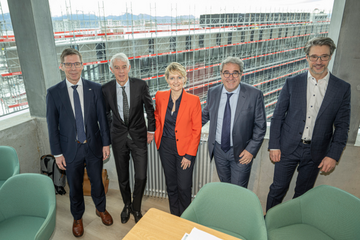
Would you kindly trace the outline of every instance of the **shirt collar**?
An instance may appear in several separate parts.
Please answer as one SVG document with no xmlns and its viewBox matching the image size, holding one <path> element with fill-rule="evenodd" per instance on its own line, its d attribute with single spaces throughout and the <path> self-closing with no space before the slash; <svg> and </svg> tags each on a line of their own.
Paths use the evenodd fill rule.
<svg viewBox="0 0 360 240">
<path fill-rule="evenodd" d="M 227 91 L 225 87 L 223 87 L 222 92 L 222 94 L 231 93 L 236 94 L 234 95 L 239 94 L 240 90 L 240 83 L 237 88 L 233 91 L 231 92 Z"/>
<path fill-rule="evenodd" d="M 325 77 L 321 79 L 318 80 L 319 84 L 321 82 L 328 82 L 330 77 L 330 72 L 329 69 Z M 317 82 L 315 78 L 311 75 L 310 71 L 308 71 L 307 79 L 310 80 L 311 80 L 316 83 Z"/>
<path fill-rule="evenodd" d="M 176 101 L 177 103 L 181 102 L 182 96 L 184 91 L 185 91 L 183 88 L 182 91 L 179 97 Z M 172 100 L 171 93 L 171 89 L 170 92 L 169 102 L 174 102 Z"/>
<path fill-rule="evenodd" d="M 69 81 L 68 80 L 66 77 L 66 82 L 67 88 L 69 88 L 75 85 L 82 86 L 83 84 L 81 77 L 78 82 L 76 83 L 78 84 L 74 84 Z"/>
<path fill-rule="evenodd" d="M 122 87 L 115 79 L 116 85 L 116 87 L 119 89 L 123 88 Z M 129 78 L 128 80 L 125 84 L 124 86 L 126 90 L 127 89 L 129 85 Z"/>
</svg>

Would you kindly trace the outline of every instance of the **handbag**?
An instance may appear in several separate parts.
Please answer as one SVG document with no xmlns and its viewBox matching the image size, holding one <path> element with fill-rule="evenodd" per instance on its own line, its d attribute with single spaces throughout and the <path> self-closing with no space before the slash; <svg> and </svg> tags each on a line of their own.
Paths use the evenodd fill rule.
<svg viewBox="0 0 360 240">
<path fill-rule="evenodd" d="M 83 192 L 84 196 L 91 196 L 91 186 L 89 178 L 87 172 L 86 167 L 84 170 L 83 188 Z M 109 184 L 109 180 L 108 178 L 107 171 L 108 170 L 104 169 L 102 171 L 102 181 L 104 185 L 104 188 L 105 194 L 107 193 Z"/>
</svg>

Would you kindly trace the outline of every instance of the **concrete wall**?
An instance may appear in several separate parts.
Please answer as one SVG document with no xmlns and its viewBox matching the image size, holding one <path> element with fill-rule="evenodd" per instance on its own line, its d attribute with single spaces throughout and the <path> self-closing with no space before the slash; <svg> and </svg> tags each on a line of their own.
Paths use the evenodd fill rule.
<svg viewBox="0 0 360 240">
<path fill-rule="evenodd" d="M 44 154 L 50 154 L 50 149 L 48 139 L 48 135 L 47 131 L 46 120 L 41 118 L 31 118 L 29 112 L 27 112 L 4 120 L 0 120 L 0 145 L 4 145 L 13 147 L 17 152 L 20 164 L 20 173 L 40 173 L 40 157 Z"/>
<path fill-rule="evenodd" d="M 360 123 L 360 76 L 359 72 L 360 60 L 360 51 L 359 44 L 360 32 L 359 27 L 360 17 L 359 13 L 360 7 L 360 1 L 356 0 L 334 0 L 333 15 L 330 26 L 329 35 L 336 43 L 337 47 L 332 60 L 329 65 L 330 71 L 336 76 L 346 81 L 351 84 L 351 111 L 350 128 L 348 142 L 351 143 L 355 143 Z"/>
</svg>

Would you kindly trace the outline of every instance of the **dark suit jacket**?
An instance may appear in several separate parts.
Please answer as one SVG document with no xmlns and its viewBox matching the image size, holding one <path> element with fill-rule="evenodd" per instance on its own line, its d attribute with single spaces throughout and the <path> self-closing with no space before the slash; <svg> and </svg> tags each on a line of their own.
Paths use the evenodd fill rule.
<svg viewBox="0 0 360 240">
<path fill-rule="evenodd" d="M 67 88 L 66 81 L 64 80 L 48 89 L 46 98 L 47 104 L 47 120 L 51 153 L 55 155 L 63 154 L 65 158 L 66 162 L 72 162 L 75 157 L 77 149 L 76 138 L 76 123 L 73 111 L 71 105 Z M 105 113 L 105 108 L 100 84 L 83 79 L 84 105 L 84 123 L 88 147 L 96 157 L 102 158 L 102 147 L 110 145 L 109 129 Z"/>
<path fill-rule="evenodd" d="M 196 156 L 199 143 L 200 143 L 201 127 L 202 129 L 201 120 L 201 106 L 199 97 L 194 95 L 190 94 L 183 90 L 182 96 L 180 104 L 176 121 L 175 132 L 175 136 L 177 140 L 176 144 L 178 153 L 181 157 L 187 154 L 192 156 Z M 165 118 L 168 106 L 170 94 L 170 90 L 168 91 L 158 91 L 155 96 L 156 104 L 155 116 L 156 122 L 155 141 L 158 149 L 159 149 L 161 142 L 165 120 Z"/>
<path fill-rule="evenodd" d="M 126 141 L 128 132 L 137 146 L 142 149 L 147 148 L 147 130 L 155 133 L 155 125 L 154 110 L 147 83 L 140 79 L 129 77 L 130 91 L 130 103 L 129 122 L 129 126 L 126 126 L 119 113 L 117 103 L 116 80 L 113 80 L 103 85 L 102 89 L 105 101 L 106 111 L 109 123 L 112 142 L 113 145 L 122 146 Z M 144 115 L 144 105 L 148 121 L 148 126 L 146 129 L 146 125 Z"/>
<path fill-rule="evenodd" d="M 314 162 L 319 162 L 326 156 L 334 159 L 338 161 L 346 144 L 348 134 L 350 118 L 350 84 L 330 74 L 328 86 L 321 106 L 318 113 L 315 124 L 311 141 L 311 154 Z M 288 155 L 294 152 L 301 139 L 305 124 L 306 114 L 307 90 L 307 72 L 287 79 L 281 91 L 271 122 L 270 132 L 269 149 L 280 149 L 283 154 Z"/>
<path fill-rule="evenodd" d="M 240 153 L 245 149 L 255 157 L 263 141 L 266 131 L 266 119 L 265 110 L 262 92 L 256 88 L 245 83 L 240 83 L 240 91 L 235 115 L 233 131 L 232 130 L 233 148 L 235 161 L 239 160 Z M 207 103 L 202 112 L 202 123 L 203 125 L 210 120 L 209 136 L 208 145 L 210 157 L 212 160 L 215 142 L 217 122 L 218 112 L 223 85 L 221 85 L 208 89 Z"/>
</svg>

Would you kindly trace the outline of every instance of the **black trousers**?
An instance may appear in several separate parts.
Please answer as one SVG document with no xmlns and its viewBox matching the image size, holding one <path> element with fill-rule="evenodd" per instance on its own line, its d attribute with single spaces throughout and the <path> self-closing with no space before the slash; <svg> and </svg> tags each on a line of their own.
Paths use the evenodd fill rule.
<svg viewBox="0 0 360 240">
<path fill-rule="evenodd" d="M 270 187 L 270 191 L 268 195 L 266 209 L 267 210 L 281 203 L 288 190 L 290 182 L 297 166 L 298 174 L 296 183 L 295 192 L 293 198 L 299 197 L 313 187 L 319 172 L 318 165 L 321 163 L 313 162 L 311 157 L 310 144 L 304 144 L 300 142 L 298 146 L 295 151 L 291 155 L 287 156 L 282 155 L 280 162 L 275 163 L 275 169 L 274 173 L 273 182 Z"/>
<path fill-rule="evenodd" d="M 123 201 L 125 205 L 132 204 L 133 209 L 140 212 L 142 199 L 146 184 L 147 174 L 147 148 L 142 149 L 137 146 L 132 139 L 127 138 L 125 146 L 120 147 L 113 143 L 113 150 L 117 172 L 119 186 Z M 130 152 L 134 162 L 135 176 L 135 184 L 133 194 L 133 201 L 131 201 L 131 193 L 129 181 L 129 168 Z"/>
<path fill-rule="evenodd" d="M 175 215 L 180 216 L 191 203 L 191 198 L 192 176 L 193 172 L 194 162 L 191 163 L 190 167 L 184 170 L 181 167 L 181 163 L 183 156 L 178 156 L 176 145 L 176 141 L 170 138 L 162 137 L 159 152 L 162 164 L 164 170 L 169 200 L 170 210 L 171 214 Z"/>
<path fill-rule="evenodd" d="M 87 172 L 91 185 L 91 195 L 97 210 L 101 212 L 105 211 L 106 204 L 106 200 L 102 178 L 103 160 L 93 155 L 87 144 L 81 144 L 77 143 L 77 151 L 75 159 L 70 163 L 66 162 L 66 173 L 69 186 L 70 190 L 70 204 L 71 212 L 75 220 L 81 219 L 85 209 L 83 193 L 84 164 L 86 163 Z"/>
</svg>

